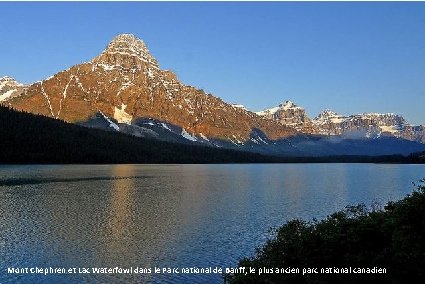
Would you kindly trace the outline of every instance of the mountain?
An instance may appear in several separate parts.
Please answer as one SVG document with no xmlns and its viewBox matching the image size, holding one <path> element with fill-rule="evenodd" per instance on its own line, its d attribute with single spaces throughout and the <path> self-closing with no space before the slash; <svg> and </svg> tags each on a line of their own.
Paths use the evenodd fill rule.
<svg viewBox="0 0 425 284">
<path fill-rule="evenodd" d="M 306 115 L 304 108 L 300 107 L 291 101 L 286 101 L 275 107 L 258 112 L 256 114 L 265 118 L 279 122 L 282 125 L 291 127 L 303 133 L 311 134 L 315 133 L 312 123 L 311 119 Z"/>
<path fill-rule="evenodd" d="M 194 87 L 183 84 L 172 71 L 162 69 L 143 41 L 130 34 L 122 34 L 115 37 L 98 56 L 87 62 L 75 65 L 44 80 L 25 86 L 8 77 L 3 77 L 1 83 L 0 103 L 18 110 L 41 115 L 88 127 L 127 134 L 138 137 L 191 145 L 198 144 L 248 151 L 277 156 L 290 156 L 295 157 L 341 155 L 385 155 L 400 154 L 404 155 L 425 150 L 425 145 L 414 142 L 424 142 L 424 126 L 411 126 L 402 118 L 397 116 L 370 114 L 345 117 L 329 111 L 323 113 L 314 119 L 310 119 L 303 108 L 290 101 L 283 102 L 278 107 L 255 113 L 250 111 L 242 105 L 226 103 L 221 99 Z"/>
<path fill-rule="evenodd" d="M 9 100 L 22 94 L 26 88 L 23 84 L 8 76 L 5 76 L 0 78 L 0 102 L 4 101 Z"/>
<path fill-rule="evenodd" d="M 378 113 L 353 114 L 348 116 L 342 115 L 330 110 L 325 110 L 316 117 L 311 120 L 306 114 L 304 108 L 298 106 L 289 100 L 276 107 L 255 113 L 265 118 L 276 121 L 285 126 L 293 127 L 303 133 L 330 136 L 338 136 L 351 139 L 362 138 L 369 138 L 373 139 L 381 137 L 393 137 L 400 138 L 421 143 L 425 143 L 425 125 L 416 126 L 409 124 L 402 116 L 391 113 L 382 114 Z"/>
<path fill-rule="evenodd" d="M 89 62 L 76 65 L 47 79 L 30 85 L 20 96 L 11 97 L 5 102 L 12 108 L 85 125 L 99 125 L 99 119 L 104 118 L 103 124 L 107 123 L 111 130 L 133 133 L 143 136 L 159 134 L 146 123 L 161 125 L 162 130 L 169 130 L 187 140 L 194 140 L 207 144 L 220 145 L 220 140 L 234 144 L 239 144 L 250 139 L 254 133 L 260 133 L 271 139 L 277 139 L 296 134 L 294 129 L 264 119 L 242 108 L 231 105 L 203 91 L 181 83 L 173 72 L 161 69 L 157 61 L 151 54 L 143 41 L 130 34 L 122 34 L 115 37 L 102 53 Z M 154 120 L 147 123 L 146 119 Z"/>
<path fill-rule="evenodd" d="M 384 136 L 402 138 L 407 140 L 425 143 L 425 126 L 414 126 L 409 124 L 402 116 L 391 113 L 379 114 L 381 113 L 372 113 L 356 114 L 348 116 L 344 116 L 328 110 L 319 114 L 313 121 L 313 123 L 319 133 L 326 135 L 337 135 L 354 138 L 358 137 L 375 138 Z"/>
<path fill-rule="evenodd" d="M 286 157 L 268 156 L 249 152 L 205 146 L 195 142 L 188 144 L 164 142 L 156 139 L 140 138 L 120 133 L 84 127 L 47 117 L 23 112 L 19 112 L 8 107 L 0 106 L 0 137 L 5 138 L 0 140 L 0 164 L 9 163 L 155 163 L 226 163 L 289 162 L 293 163 L 314 162 L 382 162 L 405 163 L 424 163 L 424 152 L 418 153 L 408 156 L 393 155 L 372 157 L 358 156 L 306 157 Z M 8 183 L 13 185 L 13 181 L 2 181 Z"/>
<path fill-rule="evenodd" d="M 47 117 L 17 111 L 0 105 L 0 141 L 0 164 L 9 163 L 236 163 L 275 162 L 280 160 L 276 157 L 264 156 L 259 154 L 205 146 L 194 143 L 189 145 L 160 141 L 152 139 L 140 138 L 120 133 L 116 133 L 84 127 Z"/>
</svg>

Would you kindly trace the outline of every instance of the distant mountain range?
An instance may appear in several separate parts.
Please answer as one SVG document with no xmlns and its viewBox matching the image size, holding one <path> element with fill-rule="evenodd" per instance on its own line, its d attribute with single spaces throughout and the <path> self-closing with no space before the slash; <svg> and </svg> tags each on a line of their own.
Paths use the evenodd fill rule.
<svg viewBox="0 0 425 284">
<path fill-rule="evenodd" d="M 298 106 L 294 103 L 290 101 L 286 101 L 278 106 L 255 113 L 268 119 L 276 121 L 283 125 L 292 127 L 303 133 L 312 134 L 317 134 L 331 136 L 339 136 L 347 138 L 364 138 L 395 137 L 417 142 L 421 143 L 425 143 L 425 126 L 421 125 L 417 126 L 409 124 L 402 116 L 391 113 L 379 114 L 381 113 L 370 113 L 356 114 L 347 116 L 338 114 L 330 110 L 325 110 L 316 117 L 311 120 L 306 114 L 304 108 Z"/>
<path fill-rule="evenodd" d="M 289 101 L 283 103 L 276 107 L 259 112 L 251 112 L 241 105 L 233 105 L 203 91 L 181 83 L 173 72 L 166 70 L 161 70 L 157 61 L 149 52 L 144 42 L 130 34 L 123 34 L 115 37 L 102 53 L 88 62 L 73 66 L 46 79 L 26 86 L 9 77 L 0 78 L 0 103 L 15 109 L 46 116 L 85 126 L 165 141 L 238 149 L 283 156 L 367 155 L 407 154 L 425 150 L 425 126 L 413 126 L 407 123 L 403 117 L 393 114 L 365 114 L 345 116 L 329 111 L 322 112 L 318 117 L 311 119 L 307 116 L 304 109 Z"/>
</svg>

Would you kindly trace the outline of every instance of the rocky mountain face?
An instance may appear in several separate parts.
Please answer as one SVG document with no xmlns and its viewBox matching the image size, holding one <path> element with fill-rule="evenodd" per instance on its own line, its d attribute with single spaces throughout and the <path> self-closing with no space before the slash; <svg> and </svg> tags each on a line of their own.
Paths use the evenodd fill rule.
<svg viewBox="0 0 425 284">
<path fill-rule="evenodd" d="M 425 126 L 411 126 L 402 116 L 391 113 L 382 114 L 378 113 L 372 113 L 358 114 L 347 116 L 339 115 L 331 111 L 324 111 L 315 118 L 313 122 L 320 134 L 329 135 L 340 135 L 346 137 L 355 138 L 359 137 L 374 138 L 385 136 L 401 138 L 422 143 L 425 143 Z"/>
<path fill-rule="evenodd" d="M 302 133 L 313 134 L 317 133 L 313 127 L 311 119 L 306 115 L 304 108 L 298 106 L 291 101 L 285 101 L 276 107 L 264 110 L 256 113 L 257 115 L 265 117 L 267 119 L 273 120 L 278 122 L 282 125 L 291 127 L 297 130 Z"/>
<path fill-rule="evenodd" d="M 3 102 L 19 110 L 40 114 L 74 123 L 86 123 L 103 117 L 112 130 L 125 131 L 143 136 L 149 126 L 145 119 L 153 119 L 157 125 L 168 131 L 173 126 L 177 126 L 180 136 L 188 140 L 207 142 L 211 139 L 230 141 L 234 144 L 242 144 L 252 138 L 252 133 L 259 131 L 272 140 L 296 134 L 294 129 L 266 119 L 242 108 L 228 104 L 220 99 L 195 88 L 181 83 L 173 72 L 161 69 L 157 61 L 149 52 L 144 42 L 130 34 L 122 34 L 114 38 L 102 53 L 89 62 L 76 65 L 45 80 L 32 84 L 18 96 L 8 95 Z"/>
<path fill-rule="evenodd" d="M 324 135 L 327 136 L 340 136 L 346 138 L 377 138 L 383 136 L 401 138 L 422 143 L 425 143 L 425 126 L 414 126 L 409 124 L 402 116 L 390 113 L 383 114 L 375 113 L 371 113 L 357 114 L 346 116 L 338 114 L 330 110 L 326 110 L 320 113 L 317 117 L 310 119 L 306 114 L 304 109 L 290 101 L 286 101 L 277 107 L 268 109 L 260 112 L 255 112 L 259 115 L 271 120 L 274 120 L 283 125 L 293 127 L 303 133 Z"/>
<path fill-rule="evenodd" d="M 291 101 L 287 101 L 274 108 L 255 113 L 250 111 L 242 105 L 226 103 L 219 98 L 194 87 L 183 84 L 172 71 L 161 69 L 158 62 L 150 53 L 144 42 L 129 33 L 116 36 L 109 44 L 104 51 L 90 61 L 73 66 L 44 80 L 25 86 L 8 77 L 0 78 L 0 103 L 21 110 L 91 127 L 120 132 L 136 136 L 183 143 L 200 143 L 213 146 L 232 148 L 276 155 L 316 156 L 321 155 L 372 155 L 405 154 L 425 150 L 425 145 L 409 141 L 425 143 L 424 126 L 411 126 L 401 116 L 390 114 L 367 114 L 344 116 L 331 111 L 325 111 L 313 119 L 309 118 L 304 109 Z M 352 140 L 351 138 L 378 138 L 372 141 Z"/>
<path fill-rule="evenodd" d="M 0 102 L 12 99 L 13 98 L 22 94 L 24 91 L 26 87 L 25 86 L 14 79 L 10 77 L 6 76 L 0 78 Z"/>
</svg>

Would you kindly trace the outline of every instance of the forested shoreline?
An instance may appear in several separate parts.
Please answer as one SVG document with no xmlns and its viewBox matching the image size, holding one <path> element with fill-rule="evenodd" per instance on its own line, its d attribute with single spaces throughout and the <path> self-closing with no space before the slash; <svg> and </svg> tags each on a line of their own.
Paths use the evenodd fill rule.
<svg viewBox="0 0 425 284">
<path fill-rule="evenodd" d="M 130 163 L 425 163 L 425 153 L 417 153 L 407 156 L 398 155 L 382 156 L 340 156 L 318 157 L 293 157 L 269 156 L 257 153 L 190 144 L 180 144 L 130 136 L 125 134 L 84 127 L 58 120 L 28 113 L 20 112 L 4 106 L 0 106 L 0 164 L 70 164 L 74 163 L 89 164 Z"/>
<path fill-rule="evenodd" d="M 253 268 L 256 273 L 225 275 L 225 282 L 234 284 L 240 283 L 357 283 L 363 280 L 375 283 L 405 283 L 406 279 L 418 283 L 423 282 L 425 278 L 425 215 L 425 187 L 423 179 L 413 193 L 399 201 L 387 203 L 382 209 L 374 207 L 368 208 L 364 205 L 348 206 L 345 210 L 337 212 L 320 221 L 291 220 L 277 230 L 275 237 L 271 239 L 262 247 L 257 249 L 257 253 L 254 257 L 242 259 L 239 263 L 240 267 Z M 269 273 L 276 268 L 298 268 L 300 273 Z M 355 273 L 354 269 L 366 269 L 361 273 Z M 260 270 L 269 272 L 258 275 Z"/>
</svg>

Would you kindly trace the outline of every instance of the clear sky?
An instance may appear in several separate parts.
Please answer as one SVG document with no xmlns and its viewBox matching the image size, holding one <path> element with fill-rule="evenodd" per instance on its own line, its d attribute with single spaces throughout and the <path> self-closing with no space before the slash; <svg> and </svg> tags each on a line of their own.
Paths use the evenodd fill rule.
<svg viewBox="0 0 425 284">
<path fill-rule="evenodd" d="M 368 112 L 392 112 L 401 114 L 412 123 L 425 125 L 425 3 L 417 2 L 403 3 L 324 2 L 320 3 L 304 2 L 186 2 L 182 3 L 168 2 L 120 2 L 16 3 L 0 2 L 0 76 L 9 75 L 24 83 L 28 83 L 43 79 L 71 66 L 91 59 L 101 52 L 112 38 L 119 33 L 132 33 L 144 40 L 151 52 L 158 60 L 162 68 L 173 70 L 183 83 L 195 86 L 224 99 L 228 102 L 244 104 L 251 110 L 261 110 L 289 99 L 306 108 L 308 114 L 313 117 L 326 108 L 345 114 Z"/>
</svg>

